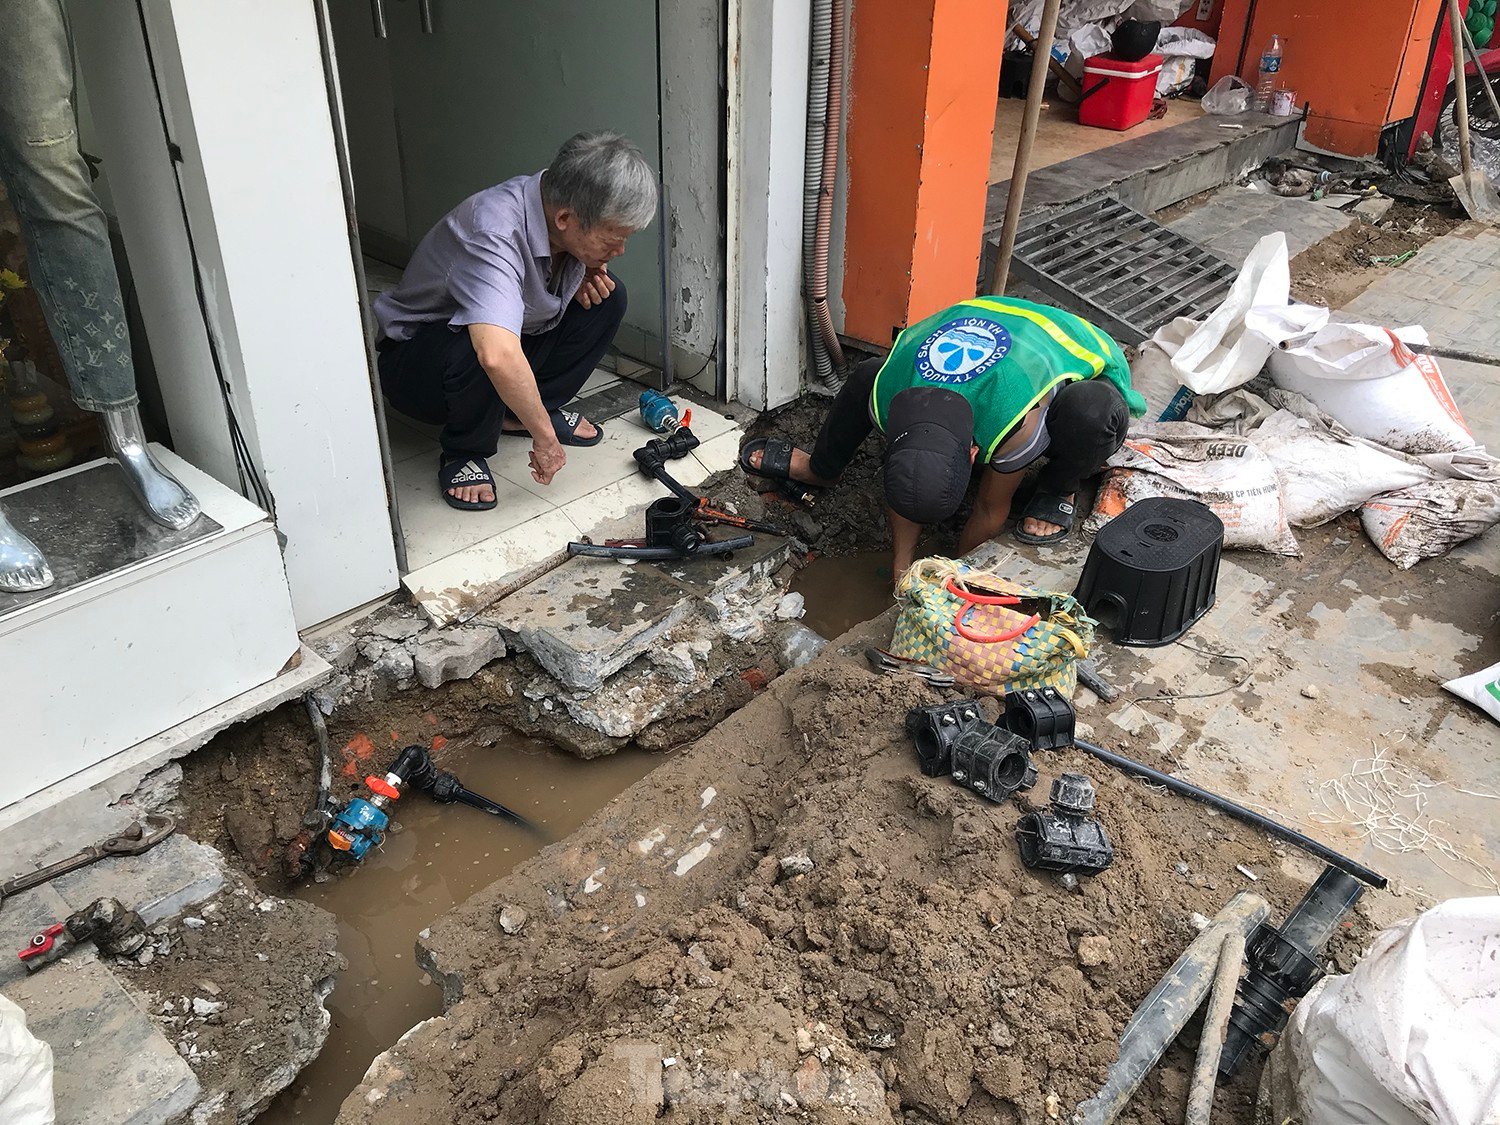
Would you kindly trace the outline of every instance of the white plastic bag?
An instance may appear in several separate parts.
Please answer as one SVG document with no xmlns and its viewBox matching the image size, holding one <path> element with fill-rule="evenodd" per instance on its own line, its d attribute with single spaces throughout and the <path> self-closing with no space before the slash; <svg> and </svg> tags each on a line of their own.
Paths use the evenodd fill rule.
<svg viewBox="0 0 1500 1125">
<path fill-rule="evenodd" d="M 1390 329 L 1366 324 L 1330 323 L 1306 337 L 1287 341 L 1271 356 L 1270 371 L 1275 384 L 1303 395 L 1355 434 L 1400 451 L 1417 454 L 1447 452 L 1472 448 L 1475 444 L 1432 356 L 1414 354 L 1404 343 L 1426 343 L 1426 333 L 1420 328 Z"/>
<path fill-rule="evenodd" d="M 1250 86 L 1235 75 L 1225 75 L 1203 96 L 1201 104 L 1205 113 L 1216 115 L 1230 115 L 1246 112 L 1249 104 Z"/>
<path fill-rule="evenodd" d="M 1288 336 L 1303 336 L 1326 323 L 1328 310 L 1314 306 L 1288 304 L 1290 289 L 1289 257 L 1284 233 L 1278 232 L 1263 237 L 1249 255 L 1227 296 L 1204 322 L 1181 316 L 1156 331 L 1151 340 L 1172 358 L 1172 366 L 1181 383 L 1197 394 L 1219 393 L 1240 386 L 1258 374 L 1277 345 Z"/>
<path fill-rule="evenodd" d="M 1445 690 L 1472 703 L 1500 722 L 1500 662 L 1475 673 L 1443 683 Z"/>
<path fill-rule="evenodd" d="M 1175 27 L 1162 27 L 1155 51 L 1163 56 L 1163 64 L 1157 80 L 1157 96 L 1167 96 L 1185 89 L 1191 84 L 1196 71 L 1196 60 L 1213 58 L 1217 42 L 1206 33 L 1195 28 Z"/>
<path fill-rule="evenodd" d="M 1280 485 L 1274 465 L 1251 441 L 1181 421 L 1138 425 L 1119 451 L 1109 459 L 1086 529 L 1092 534 L 1139 499 L 1157 496 L 1196 499 L 1209 506 L 1225 525 L 1225 547 L 1255 549 L 1293 557 L 1301 554 L 1286 518 Z"/>
<path fill-rule="evenodd" d="M 1300 1002 L 1266 1069 L 1272 1120 L 1327 1125 L 1490 1125 L 1500 1120 L 1500 1084 L 1496 1072 L 1500 1051 L 1500 995 L 1496 986 L 1500 963 L 1500 897 L 1453 899 L 1381 933 L 1352 973 L 1326 977 Z"/>
<path fill-rule="evenodd" d="M 27 1028 L 25 1011 L 4 996 L 0 996 L 0 1121 L 8 1125 L 54 1125 L 53 1073 L 53 1057 L 50 1045 L 35 1038 Z"/>
<path fill-rule="evenodd" d="M 1384 493 L 1370 500 L 1359 510 L 1364 531 L 1386 558 L 1405 570 L 1425 559 L 1437 557 L 1500 523 L 1500 483 L 1485 480 L 1441 479 L 1398 491 Z"/>
</svg>

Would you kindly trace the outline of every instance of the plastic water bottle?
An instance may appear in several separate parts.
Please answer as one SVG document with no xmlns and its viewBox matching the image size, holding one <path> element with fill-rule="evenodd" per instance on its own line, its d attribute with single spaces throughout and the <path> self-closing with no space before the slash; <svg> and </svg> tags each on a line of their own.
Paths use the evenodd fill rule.
<svg viewBox="0 0 1500 1125">
<path fill-rule="evenodd" d="M 1258 112 L 1267 113 L 1271 111 L 1271 104 L 1274 90 L 1279 80 L 1279 75 L 1283 54 L 1283 44 L 1278 35 L 1273 34 L 1269 43 L 1260 56 L 1258 82 L 1256 88 L 1253 108 Z"/>
</svg>

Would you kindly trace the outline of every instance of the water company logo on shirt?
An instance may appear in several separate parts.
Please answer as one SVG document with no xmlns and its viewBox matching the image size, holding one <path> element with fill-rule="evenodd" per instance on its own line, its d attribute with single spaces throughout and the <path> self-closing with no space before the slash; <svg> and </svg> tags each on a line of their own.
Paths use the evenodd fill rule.
<svg viewBox="0 0 1500 1125">
<path fill-rule="evenodd" d="M 967 317 L 946 323 L 923 342 L 916 355 L 917 372 L 924 381 L 937 384 L 956 385 L 967 383 L 987 371 L 1010 351 L 1011 338 L 1004 328 L 992 321 L 979 317 Z"/>
</svg>

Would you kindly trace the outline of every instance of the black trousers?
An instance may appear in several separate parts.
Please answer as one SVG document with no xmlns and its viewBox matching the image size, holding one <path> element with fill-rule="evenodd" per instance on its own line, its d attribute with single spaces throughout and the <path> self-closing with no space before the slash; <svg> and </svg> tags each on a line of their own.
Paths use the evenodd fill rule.
<svg viewBox="0 0 1500 1125">
<path fill-rule="evenodd" d="M 445 459 L 494 455 L 507 410 L 476 355 L 467 329 L 452 330 L 444 321 L 424 325 L 410 340 L 382 346 L 378 362 L 383 392 L 394 409 L 416 420 L 443 427 L 438 439 Z M 610 298 L 587 309 L 572 300 L 558 326 L 545 333 L 521 336 L 522 348 L 534 372 L 543 405 L 550 411 L 560 409 L 578 394 L 613 339 L 627 309 L 625 287 L 618 279 Z"/>
<path fill-rule="evenodd" d="M 1037 484 L 1038 491 L 1063 496 L 1076 492 L 1083 479 L 1098 471 L 1123 442 L 1129 427 L 1129 411 L 1119 391 L 1106 379 L 1098 378 L 1064 384 L 1054 396 L 1046 415 L 1049 445 Z M 836 396 L 810 455 L 810 467 L 817 476 L 832 480 L 840 476 L 874 427 L 869 411 L 875 379 L 883 360 L 876 358 L 859 363 Z"/>
</svg>

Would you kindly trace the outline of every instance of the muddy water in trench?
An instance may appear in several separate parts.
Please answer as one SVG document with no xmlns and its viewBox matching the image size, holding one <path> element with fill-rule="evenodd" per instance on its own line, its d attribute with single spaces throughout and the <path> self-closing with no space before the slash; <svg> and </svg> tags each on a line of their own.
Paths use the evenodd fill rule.
<svg viewBox="0 0 1500 1125">
<path fill-rule="evenodd" d="M 258 1120 L 258 1125 L 333 1122 L 343 1099 L 358 1083 L 372 1060 L 416 1023 L 441 1013 L 440 990 L 427 982 L 413 960 L 417 933 L 445 912 L 537 852 L 545 843 L 522 829 L 462 805 L 442 805 L 419 793 L 401 799 L 396 815 L 402 830 L 389 834 L 381 850 L 370 854 L 358 869 L 323 884 L 308 883 L 293 896 L 320 905 L 338 918 L 339 949 L 349 961 L 327 1003 L 334 1021 L 323 1051 Z M 663 761 L 661 756 L 631 750 L 588 762 L 519 737 L 490 747 L 447 747 L 438 764 L 457 775 L 467 787 L 517 811 L 541 827 L 551 841 L 563 838 L 619 793 Z"/>
<path fill-rule="evenodd" d="M 796 576 L 791 589 L 804 595 L 806 609 L 802 623 L 831 641 L 852 627 L 879 615 L 893 604 L 891 558 L 889 550 L 860 552 L 842 557 L 821 556 L 815 559 Z"/>
</svg>

